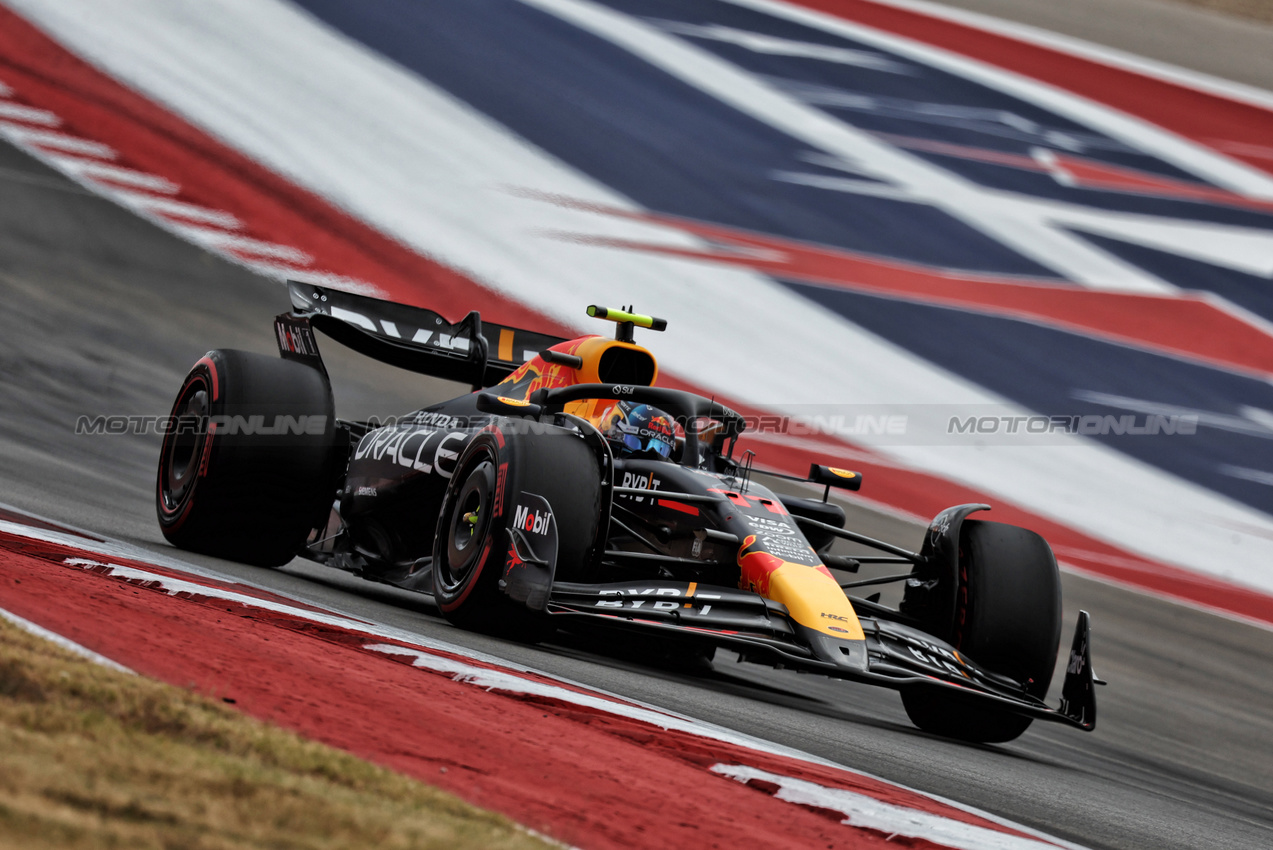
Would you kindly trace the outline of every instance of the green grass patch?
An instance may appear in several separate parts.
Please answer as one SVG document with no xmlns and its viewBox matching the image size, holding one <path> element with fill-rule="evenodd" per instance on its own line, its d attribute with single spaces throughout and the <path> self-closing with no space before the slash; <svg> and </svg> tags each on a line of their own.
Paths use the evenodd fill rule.
<svg viewBox="0 0 1273 850">
<path fill-rule="evenodd" d="M 498 815 L 470 805 L 445 792 L 245 716 L 207 698 L 161 683 L 105 669 L 0 620 L 0 848 L 185 848 L 204 850 L 251 848 L 542 848 L 550 846 Z"/>
</svg>

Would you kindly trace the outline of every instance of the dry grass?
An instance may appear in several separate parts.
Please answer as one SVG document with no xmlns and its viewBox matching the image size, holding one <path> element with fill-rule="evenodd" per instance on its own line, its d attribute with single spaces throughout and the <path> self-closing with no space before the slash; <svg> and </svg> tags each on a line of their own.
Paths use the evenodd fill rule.
<svg viewBox="0 0 1273 850">
<path fill-rule="evenodd" d="M 1226 14 L 1267 22 L 1273 22 L 1273 0 L 1171 0 L 1175 2 L 1195 6 Z"/>
<path fill-rule="evenodd" d="M 160 683 L 104 669 L 0 621 L 0 848 L 187 848 L 203 850 L 218 848 L 540 848 L 548 846 L 497 815 L 472 807 L 449 794 L 236 713 L 224 705 Z"/>
</svg>

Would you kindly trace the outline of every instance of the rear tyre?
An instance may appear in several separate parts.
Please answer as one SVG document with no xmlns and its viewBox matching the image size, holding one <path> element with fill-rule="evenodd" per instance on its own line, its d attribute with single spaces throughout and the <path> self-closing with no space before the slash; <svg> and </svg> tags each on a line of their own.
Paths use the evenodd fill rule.
<svg viewBox="0 0 1273 850">
<path fill-rule="evenodd" d="M 1061 631 L 1061 596 L 1059 574 L 1054 555 L 1044 538 L 1026 529 L 987 521 L 965 520 L 961 533 L 958 585 L 952 645 L 984 668 L 1026 684 L 1027 693 L 1043 700 L 1053 675 Z M 1030 726 L 1032 719 L 945 690 L 917 687 L 902 691 L 902 702 L 910 719 L 919 729 L 939 735 L 978 743 L 1001 743 L 1016 739 Z"/>
<path fill-rule="evenodd" d="M 557 535 L 556 580 L 585 581 L 596 539 L 601 507 L 601 472 L 595 455 L 579 435 L 564 429 L 547 429 L 534 434 L 506 428 L 481 432 L 471 440 L 462 453 L 443 500 L 434 543 L 433 578 L 435 599 L 445 619 L 460 627 L 529 642 L 543 640 L 555 630 L 547 615 L 509 597 L 501 587 L 512 544 L 510 528 L 522 492 L 541 497 L 550 506 Z"/>
<path fill-rule="evenodd" d="M 291 560 L 303 547 L 311 530 L 325 517 L 334 497 L 333 477 L 335 416 L 332 396 L 326 377 L 319 371 L 298 363 L 236 350 L 216 350 L 198 361 L 185 379 L 173 407 L 159 462 L 156 491 L 157 516 L 165 538 L 179 548 L 261 566 L 279 566 Z"/>
</svg>

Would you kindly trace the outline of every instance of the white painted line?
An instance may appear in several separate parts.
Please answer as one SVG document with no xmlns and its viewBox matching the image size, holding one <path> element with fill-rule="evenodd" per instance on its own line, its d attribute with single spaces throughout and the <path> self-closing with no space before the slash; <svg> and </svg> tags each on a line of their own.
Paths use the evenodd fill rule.
<svg viewBox="0 0 1273 850">
<path fill-rule="evenodd" d="M 909 75 L 913 73 L 910 67 L 893 61 L 878 53 L 793 40 L 716 24 L 710 25 L 697 25 L 665 20 L 652 20 L 654 24 L 665 31 L 695 38 L 712 40 L 735 45 L 759 54 L 804 58 L 871 69 L 891 73 Z"/>
<path fill-rule="evenodd" d="M 14 93 L 13 89 L 6 84 L 0 81 L 0 97 L 11 97 Z"/>
<path fill-rule="evenodd" d="M 55 167 L 73 176 L 110 181 L 165 194 L 176 194 L 180 189 L 179 185 L 163 177 L 120 166 L 112 165 L 62 154 L 48 154 L 44 159 Z"/>
<path fill-rule="evenodd" d="M 0 608 L 0 617 L 27 632 L 31 634 L 49 641 L 62 648 L 100 665 L 123 673 L 134 674 L 132 670 L 106 657 L 84 647 L 54 632 L 48 630 L 7 610 Z"/>
<path fill-rule="evenodd" d="M 53 113 L 46 110 L 24 106 L 19 104 L 0 102 L 0 118 L 7 118 L 18 121 L 52 127 L 58 127 L 62 121 Z"/>
<path fill-rule="evenodd" d="M 236 258 L 256 272 L 281 281 L 296 281 L 382 299 L 390 297 L 383 289 L 369 282 L 325 271 L 260 261 Z"/>
<path fill-rule="evenodd" d="M 13 142 L 22 144 L 33 145 L 43 149 L 49 149 L 107 160 L 113 160 L 118 155 L 112 148 L 104 144 L 64 133 L 50 130 L 30 128 L 0 120 L 0 133 Z M 40 151 L 46 155 L 49 151 Z"/>
<path fill-rule="evenodd" d="M 1221 78 L 1036 27 L 923 0 L 869 0 L 880 5 L 891 6 L 966 25 L 1096 62 L 1236 101 L 1273 110 L 1273 93 L 1261 88 Z"/>
<path fill-rule="evenodd" d="M 611 713 L 650 724 L 666 730 L 682 731 L 692 734 L 700 734 L 697 722 L 656 709 L 613 700 L 599 695 L 528 679 L 523 676 L 468 664 L 433 653 L 390 644 L 368 644 L 362 648 L 388 655 L 411 658 L 412 666 L 445 675 L 458 682 L 474 685 L 487 690 L 558 700 L 583 707 Z"/>
<path fill-rule="evenodd" d="M 918 839 L 958 850 L 1052 850 L 1065 845 L 1010 834 L 911 808 L 889 804 L 866 795 L 793 778 L 746 766 L 718 764 L 710 768 L 713 772 L 742 783 L 755 779 L 779 785 L 779 789 L 773 797 L 794 804 L 838 811 L 846 816 L 842 824 L 886 833 L 890 841 L 897 836 Z"/>
<path fill-rule="evenodd" d="M 230 213 L 184 202 L 123 190 L 110 186 L 102 186 L 105 192 L 121 203 L 131 208 L 165 216 L 169 216 L 182 220 L 176 223 L 196 222 L 229 230 L 238 230 L 244 226 L 242 221 Z"/>
<path fill-rule="evenodd" d="M 280 260 L 290 263 L 305 265 L 313 261 L 309 255 L 298 249 L 288 246 L 230 234 L 222 230 L 214 230 L 195 225 L 173 222 L 170 229 L 187 240 L 206 248 Z"/>
</svg>

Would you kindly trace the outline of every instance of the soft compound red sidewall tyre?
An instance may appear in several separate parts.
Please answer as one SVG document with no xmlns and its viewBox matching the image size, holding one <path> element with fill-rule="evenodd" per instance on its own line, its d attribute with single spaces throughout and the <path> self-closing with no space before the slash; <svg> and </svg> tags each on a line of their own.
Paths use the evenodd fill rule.
<svg viewBox="0 0 1273 850">
<path fill-rule="evenodd" d="M 196 363 L 182 385 L 169 417 L 169 427 L 162 444 L 156 487 L 156 503 L 159 522 L 165 534 L 177 534 L 191 514 L 194 502 L 195 484 L 212 442 L 212 434 L 207 431 L 206 426 L 214 396 L 214 386 L 219 389 L 214 363 L 206 356 Z"/>
<path fill-rule="evenodd" d="M 169 541 L 180 548 L 252 564 L 275 567 L 287 562 L 302 550 L 311 530 L 325 519 L 335 496 L 335 473 L 340 464 L 335 439 L 334 404 L 325 374 L 306 365 L 243 351 L 219 350 L 208 353 L 193 366 L 177 395 L 161 450 L 156 479 L 156 513 L 162 532 Z"/>
<path fill-rule="evenodd" d="M 460 625 L 479 626 L 484 618 L 481 610 L 500 605 L 492 575 L 503 567 L 508 534 L 501 520 L 510 507 L 507 493 L 498 492 L 501 473 L 507 479 L 507 457 L 493 433 L 483 432 L 471 440 L 461 456 L 443 501 L 436 533 L 433 572 L 435 600 L 445 617 Z M 475 514 L 471 521 L 465 517 Z"/>
<path fill-rule="evenodd" d="M 514 600 L 500 588 L 511 547 L 510 528 L 518 501 L 524 493 L 543 500 L 551 509 L 557 537 L 554 577 L 559 580 L 579 580 L 591 563 L 592 547 L 596 544 L 601 512 L 602 472 L 595 454 L 580 435 L 569 429 L 504 420 L 477 434 L 463 450 L 444 497 L 435 534 L 433 566 L 434 598 L 446 620 L 462 627 L 532 642 L 545 638 L 553 629 L 546 614 Z"/>
<path fill-rule="evenodd" d="M 980 520 L 966 520 L 961 529 L 958 584 L 952 645 L 984 668 L 1025 684 L 1027 693 L 1043 700 L 1053 676 L 1061 632 L 1061 593 L 1059 572 L 1052 550 L 1041 536 L 1024 528 Z M 943 736 L 983 743 L 1000 743 L 1016 739 L 1031 725 L 1031 719 L 943 689 L 916 687 L 902 691 L 903 704 L 910 719 L 920 728 Z"/>
</svg>

